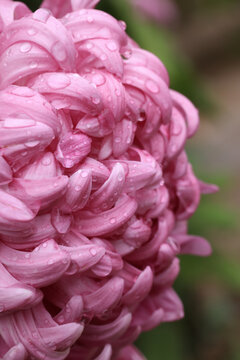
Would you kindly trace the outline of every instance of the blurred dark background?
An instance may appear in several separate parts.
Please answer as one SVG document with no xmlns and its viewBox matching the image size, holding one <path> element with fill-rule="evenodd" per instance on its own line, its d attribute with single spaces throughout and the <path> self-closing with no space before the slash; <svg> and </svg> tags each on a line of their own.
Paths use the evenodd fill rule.
<svg viewBox="0 0 240 360">
<path fill-rule="evenodd" d="M 142 47 L 155 53 L 165 64 L 170 74 L 171 87 L 187 95 L 201 111 L 201 124 L 198 133 L 188 144 L 188 155 L 198 176 L 205 181 L 215 183 L 221 188 L 219 193 L 203 197 L 199 209 L 190 221 L 189 232 L 207 237 L 213 248 L 213 255 L 208 258 L 200 258 L 185 256 L 181 258 L 181 273 L 174 287 L 182 298 L 185 308 L 185 319 L 175 323 L 163 324 L 157 329 L 141 335 L 137 344 L 148 360 L 240 360 L 240 242 L 238 237 L 240 226 L 240 193 L 239 189 L 240 171 L 239 151 L 240 119 L 240 0 L 102 0 L 99 7 L 127 23 L 127 31 Z M 29 0 L 24 2 L 34 11 L 41 1 Z"/>
</svg>

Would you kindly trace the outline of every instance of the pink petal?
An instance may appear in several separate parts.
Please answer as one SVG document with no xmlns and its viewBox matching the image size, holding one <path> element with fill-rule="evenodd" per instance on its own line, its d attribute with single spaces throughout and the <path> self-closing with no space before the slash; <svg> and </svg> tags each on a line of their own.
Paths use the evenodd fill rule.
<svg viewBox="0 0 240 360">
<path fill-rule="evenodd" d="M 89 211 L 80 211 L 77 216 L 76 219 L 79 230 L 80 229 L 81 233 L 87 236 L 99 236 L 110 233 L 115 230 L 121 226 L 129 220 L 136 210 L 137 205 L 135 200 L 127 196 L 128 195 L 123 195 L 119 200 L 113 209 L 108 210 L 100 214 L 95 214 Z"/>
<path fill-rule="evenodd" d="M 116 360 L 146 360 L 146 358 L 133 346 L 131 345 L 129 345 L 122 349 L 118 355 Z"/>
<path fill-rule="evenodd" d="M 58 280 L 69 266 L 69 257 L 67 253 L 60 249 L 54 240 L 50 240 L 45 242 L 40 246 L 31 252 L 26 252 L 14 250 L 2 244 L 0 246 L 0 260 L 14 277 L 23 283 L 38 287 L 46 286 Z"/>
<path fill-rule="evenodd" d="M 0 12 L 5 26 L 11 23 L 15 20 L 17 20 L 31 13 L 31 12 L 25 4 L 20 2 L 11 1 L 5 0 L 1 0 L 0 7 Z"/>
<path fill-rule="evenodd" d="M 95 212 L 105 211 L 112 208 L 112 207 L 116 202 L 119 198 L 123 190 L 125 174 L 123 166 L 119 163 L 116 163 L 113 168 L 111 173 L 107 181 L 95 192 L 91 195 L 87 206 Z M 122 178 L 121 183 L 118 179 Z"/>
<path fill-rule="evenodd" d="M 188 128 L 187 133 L 188 133 L 188 137 L 192 137 L 194 135 L 198 128 L 199 122 L 199 118 L 198 111 L 195 107 L 186 97 L 179 93 L 173 90 L 170 91 L 173 100 L 174 106 L 181 112 L 185 119 Z"/>
<path fill-rule="evenodd" d="M 91 192 L 92 186 L 92 177 L 91 170 L 79 170 L 73 174 L 69 179 L 68 187 L 64 197 L 60 204 L 63 211 L 70 212 L 74 212 L 84 208 L 84 207 L 88 201 Z"/>
<path fill-rule="evenodd" d="M 113 278 L 109 280 L 106 284 L 101 287 L 96 291 L 91 293 L 91 294 L 83 296 L 86 310 L 88 311 L 92 311 L 96 314 L 98 314 L 101 316 L 102 313 L 107 310 L 108 311 L 116 305 L 120 300 L 122 295 L 124 283 L 122 279 L 118 277 L 113 277 Z"/>
<path fill-rule="evenodd" d="M 29 86 L 45 96 L 53 105 L 58 110 L 62 108 L 79 111 L 90 114 L 96 114 L 100 112 L 102 108 L 101 98 L 96 88 L 85 79 L 79 75 L 75 73 L 63 73 L 51 72 L 49 73 L 41 74 L 30 82 L 29 81 Z"/>
<path fill-rule="evenodd" d="M 0 158 L 0 185 L 4 185 L 7 184 L 12 181 L 12 172 L 11 168 L 6 161 L 1 155 Z"/>
<path fill-rule="evenodd" d="M 4 355 L 3 360 L 25 360 L 27 356 L 27 352 L 23 344 L 19 343 L 19 344 L 14 346 Z"/>
<path fill-rule="evenodd" d="M 56 151 L 55 155 L 57 159 L 62 165 L 62 166 L 66 168 L 70 168 L 79 163 L 83 161 L 91 150 L 91 139 L 87 136 L 83 134 L 78 133 L 74 134 L 68 133 L 61 138 Z"/>
</svg>

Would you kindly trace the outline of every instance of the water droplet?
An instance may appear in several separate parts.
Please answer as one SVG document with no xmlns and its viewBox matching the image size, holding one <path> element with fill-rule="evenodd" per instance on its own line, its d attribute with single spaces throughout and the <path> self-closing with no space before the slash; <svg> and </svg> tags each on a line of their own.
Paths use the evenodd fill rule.
<svg viewBox="0 0 240 360">
<path fill-rule="evenodd" d="M 29 28 L 31 29 L 28 29 L 27 33 L 31 36 L 34 36 L 37 32 L 37 30 L 33 28 Z"/>
<path fill-rule="evenodd" d="M 38 63 L 35 61 L 31 61 L 29 65 L 31 69 L 33 69 L 38 67 Z"/>
<path fill-rule="evenodd" d="M 100 103 L 100 98 L 98 97 L 94 97 L 93 99 L 92 97 L 92 102 L 97 105 L 98 104 Z"/>
<path fill-rule="evenodd" d="M 125 22 L 126 21 L 120 20 L 119 23 L 120 27 L 125 31 L 126 30 L 127 26 Z"/>
<path fill-rule="evenodd" d="M 111 218 L 110 221 L 111 225 L 112 224 L 116 223 L 116 218 Z"/>
<path fill-rule="evenodd" d="M 96 249 L 90 249 L 90 252 L 92 256 L 95 256 L 97 253 Z"/>
<path fill-rule="evenodd" d="M 75 189 L 75 191 L 79 192 L 81 189 L 81 187 L 80 186 L 76 186 Z"/>
<path fill-rule="evenodd" d="M 146 86 L 149 91 L 156 94 L 157 93 L 159 92 L 159 88 L 157 84 L 152 80 L 147 80 L 146 82 Z"/>
<path fill-rule="evenodd" d="M 50 156 L 49 155 L 45 155 L 41 162 L 44 166 L 49 166 L 51 164 L 52 160 Z"/>
<path fill-rule="evenodd" d="M 26 150 L 24 153 L 23 151 L 21 155 L 23 156 L 26 156 L 27 154 Z"/>
<path fill-rule="evenodd" d="M 117 45 L 115 41 L 111 40 L 106 43 L 106 47 L 111 51 L 113 52 L 117 50 Z"/>
<path fill-rule="evenodd" d="M 37 140 L 35 141 L 31 141 L 24 144 L 26 147 L 32 148 L 37 146 L 37 144 L 38 146 L 40 142 Z"/>
<path fill-rule="evenodd" d="M 53 46 L 51 50 L 53 55 L 56 59 L 56 60 L 60 61 L 60 62 L 65 60 L 67 57 L 66 51 L 64 47 L 61 43 L 61 42 L 57 41 L 59 42 L 56 42 Z"/>
<path fill-rule="evenodd" d="M 115 137 L 114 140 L 115 143 L 120 143 L 121 142 L 121 138 L 119 137 Z"/>
<path fill-rule="evenodd" d="M 82 171 L 81 173 L 81 177 L 86 178 L 88 176 L 88 172 L 86 171 Z"/>
<path fill-rule="evenodd" d="M 97 85 L 98 86 L 100 86 L 104 84 L 106 80 L 104 76 L 105 75 L 99 74 L 95 74 L 92 79 L 93 83 Z"/>
<path fill-rule="evenodd" d="M 89 51 L 92 47 L 93 49 L 93 44 L 89 42 L 86 44 L 86 47 Z"/>
<path fill-rule="evenodd" d="M 47 264 L 48 263 L 50 265 L 54 263 L 54 261 L 55 260 L 52 259 L 48 260 Z"/>
<path fill-rule="evenodd" d="M 45 243 L 43 243 L 42 247 L 45 248 L 47 248 L 47 244 L 48 245 L 46 241 Z"/>
<path fill-rule="evenodd" d="M 172 133 L 174 135 L 179 135 L 181 133 L 182 129 L 181 125 L 177 123 L 175 123 L 173 124 Z"/>
<path fill-rule="evenodd" d="M 71 82 L 70 78 L 66 75 L 62 73 L 57 74 L 51 75 L 50 75 L 47 80 L 48 85 L 53 89 L 60 90 L 58 89 L 63 89 L 65 88 L 71 84 Z"/>
<path fill-rule="evenodd" d="M 132 50 L 130 49 L 126 50 L 125 50 L 122 55 L 122 57 L 124 60 L 128 60 L 131 56 L 132 54 Z"/>
<path fill-rule="evenodd" d="M 118 181 L 121 182 L 123 181 L 123 175 L 120 174 L 118 177 Z"/>
<path fill-rule="evenodd" d="M 30 258 L 30 253 L 26 253 L 25 256 L 25 258 L 28 258 L 26 259 Z"/>
<path fill-rule="evenodd" d="M 121 93 L 119 89 L 115 89 L 115 93 L 118 97 L 119 95 L 120 97 Z"/>
<path fill-rule="evenodd" d="M 92 16 L 88 16 L 87 18 L 87 22 L 90 23 L 94 22 L 93 21 L 93 20 Z"/>
<path fill-rule="evenodd" d="M 20 51 L 23 53 L 28 53 L 31 49 L 32 47 L 30 43 L 28 42 L 23 43 L 20 47 Z"/>
</svg>

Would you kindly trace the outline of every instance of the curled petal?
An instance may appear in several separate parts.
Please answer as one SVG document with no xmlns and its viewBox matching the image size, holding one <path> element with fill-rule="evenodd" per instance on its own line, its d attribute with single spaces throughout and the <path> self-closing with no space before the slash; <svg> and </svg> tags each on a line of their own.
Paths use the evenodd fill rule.
<svg viewBox="0 0 240 360">
<path fill-rule="evenodd" d="M 29 225 L 28 223 L 35 217 L 34 213 L 26 206 L 24 202 L 0 189 L 0 229 L 3 230 L 5 229 L 8 230 L 10 225 L 13 232 L 21 229 L 27 228 Z"/>
<path fill-rule="evenodd" d="M 146 358 L 133 346 L 127 345 L 129 346 L 124 347 L 119 353 L 117 357 L 117 360 L 146 360 Z"/>
<path fill-rule="evenodd" d="M 91 170 L 77 170 L 69 179 L 68 188 L 62 201 L 61 202 L 61 207 L 62 211 L 69 212 L 74 212 L 84 208 L 84 207 L 88 201 L 91 192 L 92 186 L 92 177 Z"/>
<path fill-rule="evenodd" d="M 18 178 L 13 181 L 9 187 L 9 191 L 15 196 L 23 201 L 27 203 L 36 202 L 39 204 L 41 209 L 45 209 L 52 205 L 53 202 L 63 195 L 66 190 L 68 182 L 68 176 L 60 176 L 58 177 L 54 177 L 42 180 L 36 180 L 24 179 Z"/>
<path fill-rule="evenodd" d="M 57 315 L 54 319 L 59 324 L 72 322 L 81 320 L 80 319 L 83 311 L 83 301 L 81 296 L 76 295 L 72 297 L 66 305 Z"/>
<path fill-rule="evenodd" d="M 151 289 L 153 280 L 153 273 L 150 267 L 147 267 L 139 276 L 132 287 L 123 297 L 123 303 L 127 305 L 131 305 L 141 301 L 147 296 Z"/>
<path fill-rule="evenodd" d="M 0 12 L 5 26 L 12 23 L 15 20 L 17 20 L 25 16 L 30 14 L 31 12 L 28 8 L 24 3 L 15 1 L 1 0 L 0 7 Z"/>
<path fill-rule="evenodd" d="M 124 154 L 132 144 L 134 136 L 134 126 L 132 122 L 124 118 L 121 122 L 117 123 L 117 124 L 113 132 L 113 153 L 115 157 L 118 157 Z"/>
<path fill-rule="evenodd" d="M 185 234 L 187 235 L 178 235 L 176 236 L 176 240 L 180 246 L 180 253 L 183 254 L 191 254 L 201 256 L 208 256 L 211 254 L 212 250 L 210 245 L 204 238 L 197 236 L 189 235 Z"/>
<path fill-rule="evenodd" d="M 11 168 L 6 161 L 1 155 L 0 158 L 0 186 L 3 185 L 7 184 L 12 181 L 12 172 Z"/>
<path fill-rule="evenodd" d="M 116 163 L 113 168 L 109 178 L 97 191 L 92 194 L 90 198 L 88 203 L 88 207 L 93 210 L 105 211 L 111 208 L 116 202 L 120 196 L 122 192 L 124 184 L 125 174 L 123 166 L 119 163 Z M 123 181 L 119 181 L 120 178 Z"/>
<path fill-rule="evenodd" d="M 213 184 L 209 184 L 199 180 L 200 190 L 201 194 L 211 194 L 216 192 L 219 191 L 219 187 Z"/>
<path fill-rule="evenodd" d="M 34 162 L 28 165 L 27 165 L 20 170 L 17 175 L 22 178 L 24 179 L 35 180 L 39 180 L 57 177 L 58 176 L 62 174 L 59 166 L 54 156 L 51 152 L 44 152 L 46 153 L 40 155 Z"/>
<path fill-rule="evenodd" d="M 63 136 L 58 144 L 57 149 L 55 153 L 56 159 L 61 163 L 63 167 L 67 168 L 71 168 L 77 164 L 83 161 L 91 150 L 91 139 L 87 136 L 83 134 L 74 134 L 68 133 Z"/>
<path fill-rule="evenodd" d="M 67 252 L 60 249 L 54 240 L 48 240 L 31 252 L 18 251 L 10 248 L 2 244 L 0 246 L 0 260 L 14 277 L 23 283 L 38 287 L 46 286 L 58 280 L 66 270 L 68 268 L 70 260 Z"/>
<path fill-rule="evenodd" d="M 27 352 L 25 346 L 24 348 L 23 344 L 20 343 L 14 346 L 4 355 L 3 360 L 25 360 L 27 356 Z"/>
<path fill-rule="evenodd" d="M 34 288 L 28 285 L 22 284 L 13 277 L 6 269 L 1 263 L 0 265 L 0 272 L 1 276 L 0 285 L 0 299 L 1 307 L 0 309 L 2 313 L 13 311 L 20 309 L 25 309 L 34 305 L 42 300 L 42 293 Z"/>
<path fill-rule="evenodd" d="M 108 311 L 116 305 L 120 300 L 123 292 L 124 282 L 121 278 L 117 277 L 113 277 L 113 278 L 109 280 L 106 284 L 101 287 L 96 291 L 88 295 L 83 296 L 85 307 L 85 309 L 89 312 L 93 311 L 96 314 L 102 315 L 106 310 Z"/>
<path fill-rule="evenodd" d="M 113 341 L 120 337 L 127 329 L 130 324 L 132 317 L 130 313 L 125 309 L 124 309 L 117 318 L 117 319 L 109 323 L 102 325 L 93 325 L 89 324 L 86 328 L 82 336 L 82 341 L 83 339 L 86 344 L 103 344 L 108 342 Z"/>
<path fill-rule="evenodd" d="M 102 105 L 100 96 L 96 88 L 85 79 L 79 75 L 75 73 L 66 73 L 48 72 L 50 73 L 45 73 L 38 76 L 33 81 L 29 82 L 29 86 L 45 96 L 53 105 L 58 110 L 63 108 L 66 109 L 75 110 L 90 114 L 95 114 L 99 113 L 102 109 Z"/>
<path fill-rule="evenodd" d="M 104 347 L 104 349 L 102 351 L 94 360 L 110 360 L 111 358 L 112 352 L 112 348 L 110 344 L 106 344 Z"/>
<path fill-rule="evenodd" d="M 192 137 L 194 135 L 198 128 L 199 124 L 199 118 L 198 111 L 192 103 L 183 95 L 173 90 L 170 90 L 171 96 L 172 97 L 174 106 L 181 112 L 185 119 L 187 126 L 187 131 L 188 137 Z"/>
<path fill-rule="evenodd" d="M 107 234 L 112 232 L 127 222 L 132 216 L 136 210 L 137 205 L 135 200 L 130 198 L 126 195 L 123 195 L 116 204 L 114 208 L 106 211 L 100 214 L 95 214 L 89 211 L 81 211 L 77 214 L 76 219 L 77 224 L 80 231 L 83 235 L 90 236 L 99 236 Z"/>
<path fill-rule="evenodd" d="M 67 29 L 72 33 L 74 43 L 80 43 L 87 40 L 94 39 L 109 39 L 114 40 L 122 46 L 126 45 L 127 39 L 126 34 L 117 20 L 110 15 L 101 11 L 97 10 L 90 10 L 79 11 L 73 12 L 70 16 L 66 15 L 62 20 L 62 22 Z"/>
<path fill-rule="evenodd" d="M 102 247 L 92 244 L 90 245 L 84 245 L 76 247 L 69 247 L 61 246 L 61 247 L 64 251 L 70 255 L 71 260 L 71 264 L 67 271 L 67 274 L 71 275 L 72 274 L 78 272 L 78 273 L 83 272 L 91 268 L 101 260 L 105 253 L 105 249 Z"/>
</svg>

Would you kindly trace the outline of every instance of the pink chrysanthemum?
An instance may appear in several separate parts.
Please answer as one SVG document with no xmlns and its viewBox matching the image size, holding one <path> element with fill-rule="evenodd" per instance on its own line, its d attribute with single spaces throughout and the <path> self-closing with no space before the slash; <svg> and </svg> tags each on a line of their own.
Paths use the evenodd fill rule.
<svg viewBox="0 0 240 360">
<path fill-rule="evenodd" d="M 139 48 L 126 36 L 124 23 L 103 12 L 91 9 L 97 0 L 45 0 L 42 8 L 33 13 L 23 4 L 9 0 L 1 0 L 0 5 L 0 277 L 0 356 L 5 360 L 44 359 L 93 360 L 135 360 L 144 358 L 131 345 L 141 332 L 152 328 L 165 321 L 172 321 L 183 317 L 182 303 L 171 287 L 179 271 L 178 253 L 209 255 L 210 247 L 204 239 L 187 235 L 187 220 L 195 211 L 200 199 L 200 193 L 215 190 L 199 182 L 195 177 L 184 150 L 186 139 L 194 134 L 198 125 L 198 111 L 185 97 L 169 89 L 168 73 L 162 63 L 152 54 Z"/>
</svg>

